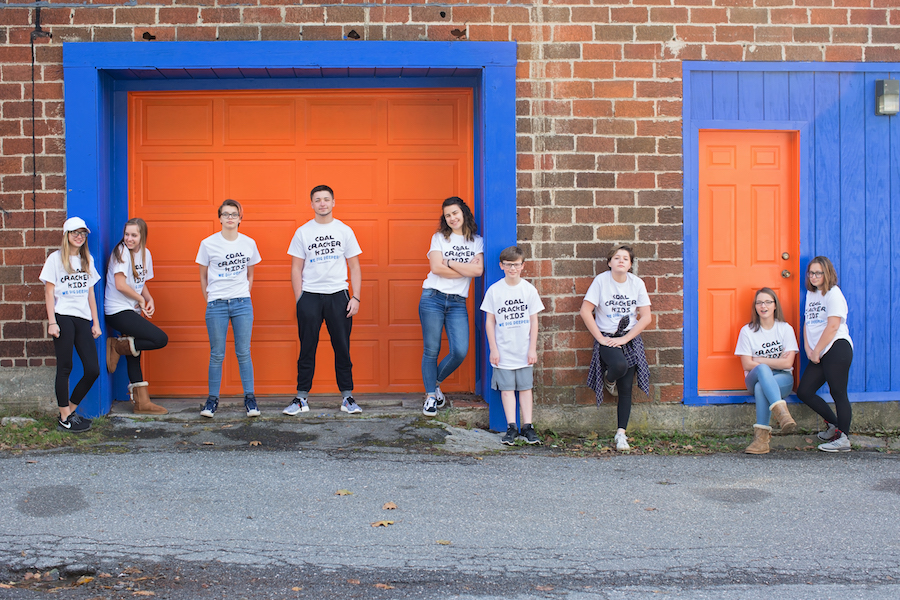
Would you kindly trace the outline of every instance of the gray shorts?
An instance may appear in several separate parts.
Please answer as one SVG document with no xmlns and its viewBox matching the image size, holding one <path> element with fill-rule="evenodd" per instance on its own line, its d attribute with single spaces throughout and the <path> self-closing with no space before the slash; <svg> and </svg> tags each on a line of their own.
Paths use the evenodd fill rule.
<svg viewBox="0 0 900 600">
<path fill-rule="evenodd" d="M 527 367 L 511 370 L 494 367 L 492 377 L 491 385 L 492 389 L 503 391 L 525 391 L 533 389 L 533 366 L 527 366 Z"/>
</svg>

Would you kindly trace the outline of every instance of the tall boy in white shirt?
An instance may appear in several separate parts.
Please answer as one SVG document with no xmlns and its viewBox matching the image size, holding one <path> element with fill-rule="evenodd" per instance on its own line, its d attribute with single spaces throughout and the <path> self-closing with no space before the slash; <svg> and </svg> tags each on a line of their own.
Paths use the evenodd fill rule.
<svg viewBox="0 0 900 600">
<path fill-rule="evenodd" d="M 513 445 L 520 433 L 516 423 L 516 394 L 518 390 L 522 421 L 521 435 L 529 445 L 541 443 L 532 425 L 533 393 L 533 367 L 537 359 L 536 349 L 538 326 L 537 313 L 543 310 L 544 306 L 535 287 L 521 278 L 524 261 L 524 252 L 516 246 L 510 246 L 500 253 L 500 266 L 505 275 L 504 279 L 495 283 L 486 292 L 480 309 L 486 313 L 486 333 L 490 348 L 490 362 L 493 367 L 492 388 L 500 391 L 504 411 L 508 424 L 507 433 L 501 438 L 502 444 Z"/>
<path fill-rule="evenodd" d="M 283 414 L 292 415 L 308 411 L 307 399 L 313 383 L 316 352 L 323 320 L 328 329 L 335 357 L 335 371 L 338 388 L 343 398 L 340 410 L 352 414 L 363 412 L 352 397 L 353 386 L 350 341 L 352 318 L 358 312 L 360 304 L 361 274 L 359 259 L 361 248 L 351 228 L 333 217 L 335 202 L 333 190 L 324 184 L 312 188 L 310 195 L 315 217 L 296 230 L 287 253 L 292 257 L 291 281 L 295 297 L 299 339 L 301 346 L 298 363 L 297 393 L 292 403 L 284 409 Z M 348 269 L 353 295 L 348 289 Z"/>
</svg>

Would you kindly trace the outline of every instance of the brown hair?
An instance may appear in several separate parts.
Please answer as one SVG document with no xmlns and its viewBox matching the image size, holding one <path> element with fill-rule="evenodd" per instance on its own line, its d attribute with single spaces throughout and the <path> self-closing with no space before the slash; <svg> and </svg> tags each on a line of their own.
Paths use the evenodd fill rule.
<svg viewBox="0 0 900 600">
<path fill-rule="evenodd" d="M 446 222 L 444 215 L 444 209 L 454 205 L 459 206 L 463 215 L 463 221 L 462 232 L 466 240 L 473 241 L 477 229 L 477 225 L 471 210 L 461 198 L 454 196 L 446 199 L 442 204 L 442 209 L 439 227 L 439 231 L 448 241 L 452 233 L 452 229 Z"/>
<path fill-rule="evenodd" d="M 760 294 L 767 294 L 771 296 L 775 303 L 775 307 L 774 316 L 775 320 L 783 322 L 785 320 L 779 299 L 775 291 L 767 287 L 763 287 L 758 290 L 754 296 L 754 302 L 752 308 L 752 313 L 751 320 L 748 324 L 749 328 L 755 332 L 760 330 L 760 318 L 756 308 L 756 302 Z"/>
<path fill-rule="evenodd" d="M 242 218 L 243 214 L 242 206 L 238 201 L 231 199 L 226 199 L 220 206 L 218 209 L 218 216 L 221 217 L 223 208 L 227 206 L 231 206 L 237 209 L 239 214 L 239 218 L 243 219 Z"/>
<path fill-rule="evenodd" d="M 129 225 L 133 225 L 137 227 L 139 232 L 140 238 L 139 246 L 141 258 L 141 264 L 145 265 L 146 245 L 148 230 L 146 222 L 142 219 L 137 217 L 128 220 L 123 228 L 123 232 Z M 117 263 L 124 263 L 123 253 L 127 248 L 123 236 L 122 240 L 115 246 L 112 254 Z M 131 260 L 131 267 L 133 278 L 136 282 L 139 278 L 134 259 Z"/>
<path fill-rule="evenodd" d="M 823 295 L 838 284 L 838 279 L 835 268 L 830 260 L 824 256 L 817 256 L 808 263 L 806 271 L 806 289 L 811 292 L 817 291 L 817 287 L 812 284 L 809 279 L 810 266 L 817 263 L 821 265 L 823 273 L 823 281 L 822 285 L 823 291 Z"/>
<path fill-rule="evenodd" d="M 316 193 L 324 191 L 328 192 L 334 200 L 334 193 L 331 187 L 324 185 L 316 185 L 310 192 L 310 198 L 312 201 L 312 198 Z"/>
<path fill-rule="evenodd" d="M 607 265 L 620 250 L 624 250 L 628 252 L 630 258 L 631 266 L 628 271 L 633 273 L 633 269 L 635 262 L 635 256 L 634 251 L 632 246 L 624 244 L 614 247 L 608 252 L 607 257 Z"/>
<path fill-rule="evenodd" d="M 524 263 L 524 253 L 520 247 L 516 246 L 511 246 L 506 248 L 500 253 L 499 258 L 499 262 L 513 262 L 519 259 L 522 259 Z"/>
</svg>

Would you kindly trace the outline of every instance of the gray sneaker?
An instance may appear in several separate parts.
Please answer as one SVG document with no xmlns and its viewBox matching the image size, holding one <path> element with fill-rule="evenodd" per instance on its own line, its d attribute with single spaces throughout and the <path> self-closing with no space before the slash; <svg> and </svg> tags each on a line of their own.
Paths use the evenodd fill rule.
<svg viewBox="0 0 900 600">
<path fill-rule="evenodd" d="M 604 379 L 605 388 L 611 396 L 616 397 L 618 396 L 617 384 L 616 380 L 611 382 Z"/>
<path fill-rule="evenodd" d="M 827 443 L 819 444 L 818 449 L 822 451 L 835 453 L 840 452 L 851 452 L 851 446 L 848 438 L 845 434 L 841 433 L 839 437 L 832 441 Z"/>
<path fill-rule="evenodd" d="M 435 417 L 437 413 L 437 401 L 435 396 L 428 395 L 424 401 L 423 414 L 428 417 Z"/>
<path fill-rule="evenodd" d="M 348 397 L 343 400 L 341 407 L 341 411 L 351 414 L 361 413 L 362 409 L 357 405 L 352 397 Z"/>
<path fill-rule="evenodd" d="M 816 437 L 824 442 L 833 441 L 836 436 L 836 425 L 826 422 L 827 427 L 825 431 L 818 432 Z"/>
<path fill-rule="evenodd" d="M 295 398 L 291 404 L 283 410 L 283 414 L 291 416 L 294 416 L 302 412 L 308 412 L 309 410 L 308 404 L 306 399 L 300 398 Z"/>
</svg>

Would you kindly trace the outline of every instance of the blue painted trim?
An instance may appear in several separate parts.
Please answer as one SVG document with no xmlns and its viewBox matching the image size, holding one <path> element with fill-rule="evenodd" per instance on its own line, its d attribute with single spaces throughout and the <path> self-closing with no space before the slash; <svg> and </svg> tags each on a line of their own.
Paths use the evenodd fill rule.
<svg viewBox="0 0 900 600">
<path fill-rule="evenodd" d="M 724 71 L 747 72 L 757 71 L 778 72 L 889 72 L 900 72 L 900 65 L 889 63 L 860 63 L 838 62 L 721 62 L 686 61 L 683 63 L 683 74 L 698 71 Z"/>
<path fill-rule="evenodd" d="M 352 42 L 340 41 L 295 42 L 290 41 L 248 42 L 164 42 L 144 43 L 120 42 L 64 43 L 63 67 L 148 70 L 161 69 L 194 69 L 309 68 L 332 69 L 372 68 L 449 68 L 482 70 L 492 66 L 514 66 L 516 62 L 516 42 L 417 42 L 383 41 Z"/>
<path fill-rule="evenodd" d="M 337 88 L 470 87 L 474 89 L 475 185 L 474 210 L 485 238 L 486 264 L 504 247 L 516 242 L 515 147 L 515 84 L 516 42 L 172 42 L 154 43 L 111 42 L 105 43 L 63 43 L 63 56 L 66 117 L 67 213 L 82 216 L 99 235 L 91 235 L 90 248 L 100 267 L 105 266 L 113 242 L 118 241 L 127 212 L 127 90 L 244 89 L 251 84 L 257 89 Z M 472 286 L 476 308 L 476 390 L 490 403 L 492 424 L 499 413 L 506 429 L 498 394 L 489 389 L 489 372 L 485 367 L 487 353 L 480 305 L 486 283 L 499 279 L 499 267 L 494 267 Z M 82 403 L 84 414 L 94 416 L 109 413 L 114 390 L 124 386 L 123 380 L 111 378 L 105 371 Z M 261 75 L 260 68 L 280 76 L 276 78 L 244 78 Z M 104 281 L 97 286 L 101 314 Z M 104 363 L 105 344 L 98 342 L 98 353 Z M 424 77 L 438 68 L 439 77 Z M 490 211 L 485 211 L 485 199 L 490 197 Z M 298 80 L 297 74 L 314 76 Z"/>
</svg>

